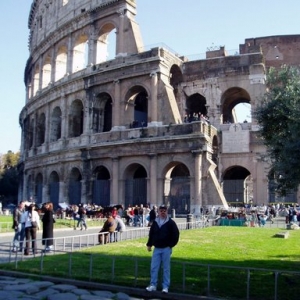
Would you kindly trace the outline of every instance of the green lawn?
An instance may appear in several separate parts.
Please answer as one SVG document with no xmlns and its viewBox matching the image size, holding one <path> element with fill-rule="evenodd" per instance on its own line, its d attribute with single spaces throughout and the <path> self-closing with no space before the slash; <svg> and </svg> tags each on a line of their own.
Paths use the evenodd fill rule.
<svg viewBox="0 0 300 300">
<path fill-rule="evenodd" d="M 13 232 L 12 226 L 13 222 L 12 219 L 12 215 L 7 216 L 3 215 L 0 215 L 0 233 L 3 232 Z M 67 228 L 74 227 L 74 224 L 76 224 L 73 219 L 56 219 L 56 221 L 54 225 L 54 228 Z M 103 225 L 103 219 L 87 219 L 87 223 L 89 227 L 98 227 Z"/>
<path fill-rule="evenodd" d="M 172 281 L 170 291 L 201 295 L 208 295 L 207 283 L 208 271 L 208 265 L 214 266 L 210 269 L 210 295 L 217 297 L 230 297 L 234 299 L 246 299 L 247 277 L 250 273 L 250 298 L 256 300 L 260 299 L 269 300 L 274 299 L 274 277 L 279 270 L 278 285 L 278 300 L 298 299 L 300 292 L 300 230 L 290 230 L 288 239 L 273 237 L 277 233 L 285 229 L 270 228 L 225 227 L 221 226 L 202 229 L 194 229 L 181 232 L 179 244 L 173 249 L 172 262 Z M 144 288 L 149 282 L 149 272 L 151 253 L 147 252 L 145 246 L 146 238 L 137 240 L 121 242 L 98 246 L 79 252 L 75 252 L 71 255 L 50 255 L 44 257 L 42 274 L 88 280 L 104 283 L 110 283 L 127 286 L 134 286 Z M 18 271 L 30 273 L 40 273 L 41 258 L 31 260 L 18 263 Z M 15 270 L 15 266 L 6 264 L 1 267 Z M 299 273 L 291 275 L 283 271 L 298 271 Z M 256 268 L 261 270 L 251 270 L 247 273 L 247 268 Z M 225 266 L 246 268 L 246 269 L 230 268 Z M 183 271 L 186 279 L 183 286 Z M 71 260 L 72 268 L 68 267 Z M 285 292 L 288 287 L 288 294 Z"/>
</svg>

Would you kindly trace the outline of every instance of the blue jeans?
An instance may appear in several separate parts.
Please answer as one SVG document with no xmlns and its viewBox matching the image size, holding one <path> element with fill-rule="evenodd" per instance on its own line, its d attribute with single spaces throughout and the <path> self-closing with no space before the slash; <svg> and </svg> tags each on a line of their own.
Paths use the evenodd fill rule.
<svg viewBox="0 0 300 300">
<path fill-rule="evenodd" d="M 20 245 L 22 230 L 22 223 L 19 223 L 17 229 L 16 231 L 15 229 L 15 234 L 13 240 L 13 249 L 14 247 L 16 251 L 17 249 Z M 22 243 L 24 239 L 24 235 L 23 238 Z"/>
<path fill-rule="evenodd" d="M 170 262 L 171 258 L 172 250 L 169 246 L 165 248 L 154 248 L 154 249 L 151 262 L 151 278 L 150 285 L 157 286 L 158 277 L 158 273 L 161 265 L 162 263 L 163 269 L 163 275 L 162 288 L 169 288 L 170 284 Z"/>
</svg>

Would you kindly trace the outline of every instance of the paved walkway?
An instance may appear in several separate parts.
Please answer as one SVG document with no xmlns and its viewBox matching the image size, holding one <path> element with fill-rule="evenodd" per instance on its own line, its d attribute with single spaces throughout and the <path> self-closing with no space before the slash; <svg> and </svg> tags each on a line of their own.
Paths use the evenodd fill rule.
<svg viewBox="0 0 300 300">
<path fill-rule="evenodd" d="M 19 299 L 26 300 L 143 300 L 147 299 L 152 300 L 161 300 L 165 299 L 180 300 L 220 300 L 220 298 L 209 297 L 174 293 L 162 294 L 161 291 L 152 292 L 148 292 L 144 289 L 133 288 L 129 287 L 123 287 L 111 285 L 98 284 L 91 282 L 83 282 L 75 280 L 63 279 L 59 278 L 59 279 L 47 276 L 31 276 L 32 279 L 27 278 L 25 273 L 0 271 L 0 300 L 15 300 Z"/>
<path fill-rule="evenodd" d="M 7 300 L 15 300 L 19 298 L 23 300 L 31 299 L 52 300 L 95 300 L 104 299 L 127 300 L 140 299 L 132 297 L 127 294 L 121 292 L 115 293 L 108 291 L 84 289 L 71 284 L 56 284 L 50 281 L 37 281 L 29 279 L 12 277 L 10 276 L 0 276 L 0 299 Z"/>
</svg>

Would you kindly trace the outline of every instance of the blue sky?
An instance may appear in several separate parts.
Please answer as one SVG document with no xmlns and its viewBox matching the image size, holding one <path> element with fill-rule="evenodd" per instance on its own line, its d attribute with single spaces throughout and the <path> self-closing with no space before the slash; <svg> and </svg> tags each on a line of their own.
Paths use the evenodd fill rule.
<svg viewBox="0 0 300 300">
<path fill-rule="evenodd" d="M 299 19 L 300 5 L 300 0 L 272 1 L 264 1 L 258 0 L 246 1 L 228 0 L 224 1 L 218 0 L 137 0 L 137 15 L 136 19 L 140 26 L 144 45 L 148 48 L 163 43 L 179 54 L 193 57 L 193 55 L 202 54 L 209 48 L 223 46 L 229 51 L 237 50 L 246 38 L 251 38 L 276 35 L 300 34 L 300 23 Z M 25 103 L 25 88 L 23 80 L 25 65 L 29 55 L 27 44 L 29 32 L 27 26 L 28 16 L 32 0 L 0 0 L 0 17 L 1 39 L 0 55 L 1 59 L 0 86 L 1 95 L 0 126 L 0 155 L 10 150 L 14 152 L 19 151 L 21 138 L 21 131 L 18 120 L 19 114 Z"/>
</svg>

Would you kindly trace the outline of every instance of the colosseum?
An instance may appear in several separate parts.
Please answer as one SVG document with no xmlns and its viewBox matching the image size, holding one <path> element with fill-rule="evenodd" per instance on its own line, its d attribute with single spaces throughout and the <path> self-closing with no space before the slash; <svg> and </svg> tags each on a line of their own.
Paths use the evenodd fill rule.
<svg viewBox="0 0 300 300">
<path fill-rule="evenodd" d="M 166 45 L 145 49 L 139 27 L 135 20 L 137 0 L 34 0 L 31 6 L 28 23 L 29 31 L 29 56 L 25 70 L 26 102 L 20 113 L 19 120 L 22 130 L 20 176 L 19 199 L 35 199 L 39 204 L 50 200 L 56 205 L 63 202 L 71 204 L 92 203 L 103 206 L 121 203 L 126 206 L 144 204 L 154 205 L 164 203 L 181 215 L 190 212 L 199 213 L 201 208 L 213 205 L 226 207 L 230 204 L 247 203 L 261 204 L 279 201 L 298 202 L 298 193 L 294 192 L 284 198 L 277 198 L 268 165 L 262 158 L 266 150 L 257 133 L 259 128 L 256 121 L 237 123 L 235 108 L 238 104 L 248 103 L 254 111 L 266 89 L 265 82 L 267 68 L 273 66 L 278 67 L 285 63 L 299 64 L 300 35 L 274 36 L 245 39 L 244 43 L 239 45 L 239 53 L 230 56 L 224 47 L 207 51 L 204 59 L 192 60 L 174 53 Z M 113 37 L 115 55 L 111 60 L 108 56 L 108 39 Z"/>
</svg>

